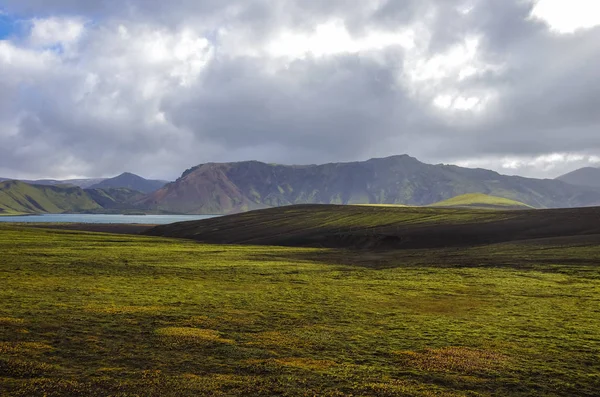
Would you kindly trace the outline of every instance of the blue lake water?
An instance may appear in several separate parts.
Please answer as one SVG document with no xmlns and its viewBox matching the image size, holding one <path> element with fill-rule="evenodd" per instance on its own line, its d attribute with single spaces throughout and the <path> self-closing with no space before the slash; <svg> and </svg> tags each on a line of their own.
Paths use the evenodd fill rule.
<svg viewBox="0 0 600 397">
<path fill-rule="evenodd" d="M 214 215 L 120 215 L 112 214 L 108 215 L 100 214 L 42 214 L 44 215 L 21 216 L 0 216 L 0 222 L 48 223 L 84 223 L 107 224 L 168 224 L 178 222 L 208 219 L 216 216 Z"/>
</svg>

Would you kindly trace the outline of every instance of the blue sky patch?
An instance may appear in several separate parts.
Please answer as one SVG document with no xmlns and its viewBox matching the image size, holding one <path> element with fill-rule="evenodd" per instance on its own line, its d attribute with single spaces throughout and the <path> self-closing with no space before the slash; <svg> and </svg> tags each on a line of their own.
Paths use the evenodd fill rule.
<svg viewBox="0 0 600 397">
<path fill-rule="evenodd" d="M 13 34 L 16 28 L 15 25 L 15 20 L 8 15 L 3 13 L 3 12 L 0 8 L 0 40 L 6 39 Z"/>
</svg>

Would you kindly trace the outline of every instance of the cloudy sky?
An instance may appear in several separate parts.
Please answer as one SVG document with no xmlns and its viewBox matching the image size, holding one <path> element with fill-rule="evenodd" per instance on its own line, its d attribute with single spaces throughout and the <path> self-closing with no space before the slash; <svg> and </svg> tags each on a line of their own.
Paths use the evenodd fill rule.
<svg viewBox="0 0 600 397">
<path fill-rule="evenodd" d="M 600 166 L 600 0 L 249 0 L 0 0 L 0 176 L 27 178 L 101 177 L 131 171 L 147 177 L 174 178 L 191 165 L 212 161 L 255 160 L 291 164 L 362 160 L 406 153 L 430 163 L 450 163 L 536 177 L 552 177 L 583 166 Z"/>
</svg>

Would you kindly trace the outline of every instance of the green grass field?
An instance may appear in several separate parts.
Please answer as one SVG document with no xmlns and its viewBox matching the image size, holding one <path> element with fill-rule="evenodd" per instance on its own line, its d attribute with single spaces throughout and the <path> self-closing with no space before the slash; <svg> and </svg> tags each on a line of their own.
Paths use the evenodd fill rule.
<svg viewBox="0 0 600 397">
<path fill-rule="evenodd" d="M 486 208 L 494 208 L 505 209 L 509 208 L 520 209 L 531 209 L 534 208 L 521 202 L 505 198 L 478 193 L 471 193 L 458 196 L 436 203 L 429 205 L 432 207 L 456 207 L 479 208 L 477 207 Z"/>
<path fill-rule="evenodd" d="M 239 396 L 279 395 L 290 396 L 478 396 L 498 395 L 535 396 L 597 396 L 600 389 L 600 246 L 586 240 L 500 244 L 467 248 L 374 252 L 308 248 L 207 245 L 171 239 L 36 229 L 0 224 L 0 396 L 180 396 L 184 395 Z"/>
</svg>

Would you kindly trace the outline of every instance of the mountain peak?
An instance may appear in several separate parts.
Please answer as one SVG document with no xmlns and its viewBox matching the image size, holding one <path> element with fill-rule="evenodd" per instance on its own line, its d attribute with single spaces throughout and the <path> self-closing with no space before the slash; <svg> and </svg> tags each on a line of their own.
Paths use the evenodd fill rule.
<svg viewBox="0 0 600 397">
<path fill-rule="evenodd" d="M 107 179 L 90 187 L 90 189 L 124 188 L 126 188 L 144 193 L 150 193 L 159 189 L 167 183 L 166 181 L 152 180 L 148 180 L 138 175 L 129 172 L 125 172 L 115 177 Z"/>
<path fill-rule="evenodd" d="M 140 178 L 144 179 L 140 176 L 129 172 L 123 172 L 123 173 L 119 175 L 116 177 L 114 178 L 127 177 L 133 177 Z"/>
<path fill-rule="evenodd" d="M 558 177 L 556 179 L 569 184 L 579 186 L 589 187 L 596 188 L 600 188 L 600 168 L 588 167 L 584 167 Z"/>
</svg>

